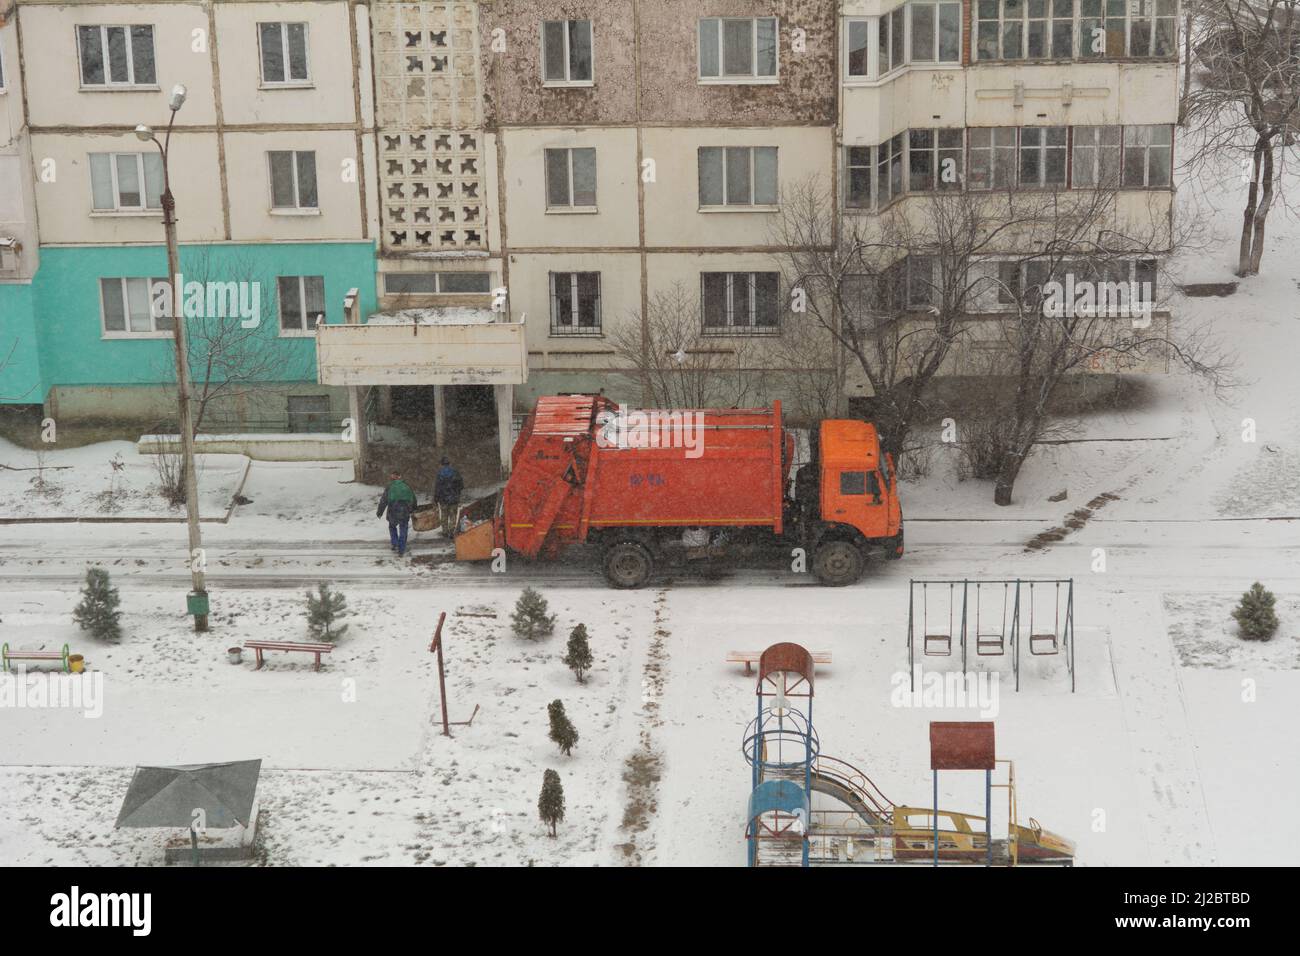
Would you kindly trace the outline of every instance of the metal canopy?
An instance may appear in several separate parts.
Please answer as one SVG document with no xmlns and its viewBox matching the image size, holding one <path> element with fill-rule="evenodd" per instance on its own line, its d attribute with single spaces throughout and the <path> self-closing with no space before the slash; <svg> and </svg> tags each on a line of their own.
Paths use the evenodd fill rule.
<svg viewBox="0 0 1300 956">
<path fill-rule="evenodd" d="M 146 828 L 191 828 L 194 824 L 194 812 L 201 809 L 205 815 L 204 826 L 219 829 L 249 825 L 259 777 L 261 759 L 243 761 L 163 767 L 137 767 L 125 797 L 115 827 Z"/>
</svg>

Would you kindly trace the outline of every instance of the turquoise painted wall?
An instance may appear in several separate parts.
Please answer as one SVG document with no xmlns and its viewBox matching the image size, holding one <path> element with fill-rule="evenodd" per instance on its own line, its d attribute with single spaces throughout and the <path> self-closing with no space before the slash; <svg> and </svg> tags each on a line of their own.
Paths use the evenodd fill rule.
<svg viewBox="0 0 1300 956">
<path fill-rule="evenodd" d="M 38 334 L 42 395 L 30 401 L 40 402 L 52 386 L 151 384 L 171 380 L 160 375 L 171 359 L 170 342 L 166 339 L 103 338 L 99 284 L 100 277 L 149 277 L 166 275 L 165 246 L 44 247 L 33 287 L 33 313 Z M 279 314 L 273 303 L 277 276 L 320 275 L 324 277 L 327 323 L 343 322 L 343 297 L 351 287 L 359 290 L 363 317 L 376 310 L 376 262 L 373 242 L 349 243 L 231 244 L 180 247 L 180 267 L 186 278 L 219 281 L 260 281 L 263 299 L 259 332 L 272 339 L 279 335 Z M 294 351 L 292 362 L 304 381 L 315 381 L 314 338 L 304 337 L 287 340 Z"/>
<path fill-rule="evenodd" d="M 39 346 L 35 322 L 33 285 L 25 284 L 0 284 L 0 404 L 38 404 L 44 399 L 45 391 L 41 371 Z"/>
</svg>

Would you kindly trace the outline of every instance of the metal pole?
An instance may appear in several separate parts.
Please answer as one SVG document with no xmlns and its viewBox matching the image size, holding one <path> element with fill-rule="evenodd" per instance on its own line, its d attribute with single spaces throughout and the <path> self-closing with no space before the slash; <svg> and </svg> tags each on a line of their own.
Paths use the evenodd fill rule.
<svg viewBox="0 0 1300 956">
<path fill-rule="evenodd" d="M 933 814 L 932 818 L 933 830 L 933 864 L 936 868 L 939 864 L 939 858 L 938 795 L 938 770 L 932 770 L 933 784 Z"/>
<path fill-rule="evenodd" d="M 164 190 L 161 198 L 168 265 L 168 278 L 172 294 L 172 318 L 176 361 L 179 411 L 179 427 L 182 449 L 189 549 L 189 561 L 193 591 L 201 597 L 206 597 L 205 566 L 201 537 L 197 483 L 194 455 L 191 391 L 176 228 L 175 201 L 170 188 L 168 154 L 171 132 L 179 105 L 172 109 L 164 143 L 157 143 L 161 152 L 164 178 Z M 208 631 L 208 613 L 194 614 L 194 631 L 201 632 Z"/>
<path fill-rule="evenodd" d="M 992 866 L 992 848 L 993 846 L 991 836 L 991 770 L 986 768 L 986 843 L 987 853 L 986 866 Z"/>
<path fill-rule="evenodd" d="M 909 580 L 908 636 L 907 640 L 908 646 L 908 655 L 910 690 L 915 692 L 914 653 L 913 645 L 914 611 L 914 581 Z"/>
<path fill-rule="evenodd" d="M 450 737 L 447 702 L 445 686 L 445 679 L 442 640 L 442 630 L 446 615 L 445 611 L 440 614 L 433 641 L 430 649 L 436 651 L 438 670 L 440 699 L 442 716 L 443 735 Z"/>
</svg>

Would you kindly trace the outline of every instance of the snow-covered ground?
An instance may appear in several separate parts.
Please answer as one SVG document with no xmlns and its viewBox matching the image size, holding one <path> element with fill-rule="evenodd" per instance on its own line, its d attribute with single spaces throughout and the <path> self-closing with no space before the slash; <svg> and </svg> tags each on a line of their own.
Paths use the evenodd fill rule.
<svg viewBox="0 0 1300 956">
<path fill-rule="evenodd" d="M 908 554 L 849 589 L 822 589 L 776 565 L 710 577 L 683 572 L 640 593 L 608 591 L 591 565 L 510 565 L 504 574 L 444 562 L 447 546 L 437 535 L 418 535 L 407 561 L 390 554 L 373 508 L 379 489 L 352 484 L 347 463 L 281 464 L 211 459 L 202 474 L 206 515 L 223 516 L 240 481 L 244 498 L 225 523 L 204 523 L 214 610 L 210 634 L 194 636 L 180 612 L 188 585 L 183 524 L 0 524 L 0 639 L 22 647 L 71 645 L 104 680 L 104 715 L 90 720 L 73 711 L 0 708 L 0 860 L 21 863 L 159 863 L 164 834 L 111 829 L 133 766 L 261 757 L 262 858 L 266 863 L 742 864 L 749 774 L 740 739 L 754 711 L 754 683 L 725 654 L 793 639 L 834 658 L 818 675 L 813 717 L 824 751 L 864 770 L 895 802 L 926 804 L 929 794 L 927 722 L 982 718 L 978 710 L 895 707 L 895 682 L 906 673 L 908 578 L 1074 578 L 1078 692 L 1071 694 L 1061 658 L 1026 658 L 1016 694 L 1007 657 L 977 661 L 1000 675 L 995 719 L 999 756 L 1016 760 L 1018 812 L 1075 841 L 1081 866 L 1300 863 L 1300 824 L 1291 805 L 1300 777 L 1293 730 L 1300 675 L 1300 380 L 1293 370 L 1300 332 L 1299 268 L 1292 254 L 1300 228 L 1275 211 L 1262 276 L 1245 281 L 1233 298 L 1175 300 L 1178 323 L 1212 326 L 1239 355 L 1239 385 L 1220 400 L 1180 372 L 1158 379 L 1143 410 L 1088 418 L 1072 444 L 1042 446 L 1027 463 L 1012 507 L 995 508 L 988 485 L 956 481 L 946 466 L 904 488 Z M 352 627 L 318 674 L 307 656 L 274 654 L 263 669 L 226 663 L 225 648 L 254 636 L 305 639 L 302 590 L 314 580 L 334 580 L 353 606 Z M 134 489 L 145 495 L 151 467 L 122 442 L 48 454 L 47 465 L 74 465 L 64 506 L 38 502 L 25 490 L 32 473 L 0 470 L 4 518 L 90 509 L 119 450 Z M 96 645 L 71 623 L 77 583 L 88 562 L 106 565 L 123 594 L 125 636 L 117 647 Z M 1240 641 L 1228 612 L 1255 579 L 1277 592 L 1281 631 L 1264 645 Z M 525 583 L 541 589 L 559 618 L 554 636 L 531 644 L 511 635 L 507 614 Z M 1235 217 L 1223 214 L 1216 244 L 1179 264 L 1182 282 L 1229 278 Z M 452 720 L 473 722 L 440 736 L 436 671 L 427 646 L 439 611 L 447 611 L 447 688 Z M 562 773 L 568 812 L 553 841 L 537 819 L 536 799 L 546 767 Z M 582 685 L 560 662 L 569 628 L 586 623 L 598 663 Z M 546 703 L 562 698 L 582 738 L 569 758 L 547 740 Z M 982 814 L 978 774 L 941 777 L 944 805 Z M 1025 544 L 1102 494 L 1110 494 L 1081 527 L 1042 549 Z M 28 468 L 32 454 L 5 447 L 0 461 Z M 923 658 L 924 667 L 954 668 L 952 659 Z"/>
</svg>

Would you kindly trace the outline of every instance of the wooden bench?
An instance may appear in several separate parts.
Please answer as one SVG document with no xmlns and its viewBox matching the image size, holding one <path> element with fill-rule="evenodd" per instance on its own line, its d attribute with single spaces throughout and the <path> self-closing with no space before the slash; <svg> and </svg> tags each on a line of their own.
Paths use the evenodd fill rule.
<svg viewBox="0 0 1300 956">
<path fill-rule="evenodd" d="M 244 648 L 255 650 L 257 663 L 255 669 L 260 669 L 264 664 L 263 652 L 272 650 L 279 651 L 295 651 L 311 653 L 315 654 L 315 669 L 319 671 L 321 664 L 321 655 L 330 653 L 334 649 L 334 645 L 327 643 L 293 642 L 289 641 L 253 641 L 245 641 Z"/>
<path fill-rule="evenodd" d="M 64 672 L 70 672 L 69 655 L 69 647 L 66 643 L 61 650 L 11 650 L 8 643 L 4 643 L 0 650 L 0 660 L 3 664 L 3 671 L 7 673 L 10 669 L 10 661 L 18 660 L 37 661 L 61 661 Z"/>
<path fill-rule="evenodd" d="M 753 673 L 752 666 L 760 660 L 762 651 L 728 651 L 726 659 L 727 663 L 743 663 L 745 667 L 745 673 L 748 675 Z M 816 652 L 811 655 L 815 664 L 828 665 L 832 663 L 832 656 L 830 652 Z"/>
</svg>

